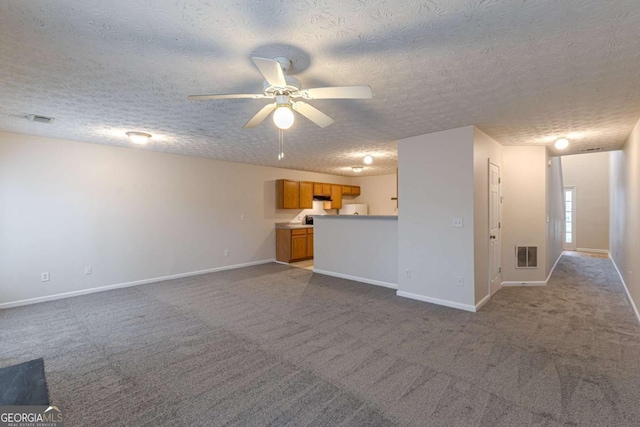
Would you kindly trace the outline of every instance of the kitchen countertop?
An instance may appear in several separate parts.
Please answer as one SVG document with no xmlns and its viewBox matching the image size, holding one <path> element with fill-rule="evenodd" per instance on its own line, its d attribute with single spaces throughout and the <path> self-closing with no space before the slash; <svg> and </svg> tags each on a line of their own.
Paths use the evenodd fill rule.
<svg viewBox="0 0 640 427">
<path fill-rule="evenodd" d="M 313 228 L 313 225 L 309 224 L 295 223 L 276 223 L 275 225 L 276 229 L 294 229 Z"/>
</svg>

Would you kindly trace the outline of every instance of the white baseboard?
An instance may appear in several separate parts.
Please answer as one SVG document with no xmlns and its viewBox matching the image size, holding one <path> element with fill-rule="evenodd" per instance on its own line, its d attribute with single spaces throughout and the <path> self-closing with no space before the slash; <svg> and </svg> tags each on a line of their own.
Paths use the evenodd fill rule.
<svg viewBox="0 0 640 427">
<path fill-rule="evenodd" d="M 545 281 L 545 285 L 547 284 L 551 277 L 559 262 L 562 257 L 562 251 L 561 253 L 556 260 Z"/>
<path fill-rule="evenodd" d="M 613 264 L 619 276 L 625 290 L 630 303 L 632 307 L 639 322 L 640 322 L 640 313 L 633 299 L 632 298 L 625 281 L 613 258 L 611 257 L 610 257 Z"/>
<path fill-rule="evenodd" d="M 486 295 L 481 301 L 476 304 L 475 309 L 476 312 L 486 304 L 491 298 L 491 296 L 490 295 Z"/>
<path fill-rule="evenodd" d="M 580 252 L 595 253 L 605 254 L 609 254 L 609 250 L 605 249 L 601 249 L 583 248 L 577 248 L 576 250 Z"/>
<path fill-rule="evenodd" d="M 546 286 L 551 277 L 561 258 L 562 254 L 556 259 L 556 260 L 545 281 L 506 281 L 501 283 L 501 286 L 506 287 L 529 287 L 542 286 Z"/>
<path fill-rule="evenodd" d="M 459 303 L 451 301 L 445 300 L 429 297 L 422 295 L 411 293 L 403 291 L 397 291 L 396 294 L 398 296 L 416 300 L 435 304 L 449 307 L 467 311 L 472 312 L 476 312 L 476 306 Z"/>
<path fill-rule="evenodd" d="M 314 268 L 313 271 L 315 273 L 351 280 L 364 283 L 380 286 L 393 289 L 397 289 L 398 285 L 397 284 L 365 278 L 338 273 Z"/>
<path fill-rule="evenodd" d="M 0 309 L 5 309 L 51 301 L 78 296 L 100 292 L 123 288 L 187 277 L 240 268 L 275 262 L 274 258 L 246 263 L 219 267 L 203 270 L 172 275 L 152 278 L 117 284 L 98 287 L 51 295 L 3 303 L 0 303 Z"/>
<path fill-rule="evenodd" d="M 547 281 L 523 281 L 519 282 L 513 281 L 507 281 L 500 284 L 504 287 L 526 287 L 545 286 L 547 285 Z"/>
</svg>

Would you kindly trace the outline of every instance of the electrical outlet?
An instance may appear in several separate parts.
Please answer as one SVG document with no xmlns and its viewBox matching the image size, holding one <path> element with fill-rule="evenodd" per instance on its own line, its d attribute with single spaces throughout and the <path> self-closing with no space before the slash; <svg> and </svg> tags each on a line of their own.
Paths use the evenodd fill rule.
<svg viewBox="0 0 640 427">
<path fill-rule="evenodd" d="M 459 287 L 464 287 L 464 278 L 460 277 L 457 280 L 457 284 L 455 284 Z"/>
<path fill-rule="evenodd" d="M 243 221 L 245 221 L 245 215 L 243 214 L 240 215 L 240 220 Z"/>
<path fill-rule="evenodd" d="M 84 270 L 84 274 L 87 275 L 91 275 L 92 273 L 92 267 L 90 266 L 86 266 Z"/>
<path fill-rule="evenodd" d="M 452 224 L 454 228 L 463 228 L 463 218 L 453 218 Z"/>
<path fill-rule="evenodd" d="M 41 275 L 41 281 L 44 282 L 49 281 L 50 279 L 50 277 L 49 272 L 42 272 Z"/>
<path fill-rule="evenodd" d="M 412 271 L 410 270 L 406 270 L 405 273 L 406 278 L 411 278 L 412 276 Z"/>
<path fill-rule="evenodd" d="M 224 251 L 224 256 L 227 257 L 229 256 L 229 251 L 230 250 L 226 249 Z"/>
</svg>

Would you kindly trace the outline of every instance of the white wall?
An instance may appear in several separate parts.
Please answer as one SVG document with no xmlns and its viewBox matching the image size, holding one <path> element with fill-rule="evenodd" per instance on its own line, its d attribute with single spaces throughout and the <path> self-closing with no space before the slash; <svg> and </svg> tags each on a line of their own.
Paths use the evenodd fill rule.
<svg viewBox="0 0 640 427">
<path fill-rule="evenodd" d="M 154 152 L 4 133 L 0 133 L 0 304 L 15 301 L 159 277 L 265 260 L 275 259 L 274 223 L 293 220 L 304 211 L 276 210 L 275 205 L 275 180 L 281 178 L 350 184 L 350 178 L 219 161 Z M 40 282 L 40 272 L 50 272 L 50 282 Z M 84 275 L 84 266 L 93 266 L 93 275 Z M 222 256 L 225 249 L 230 249 L 229 257 Z M 246 221 L 239 220 L 243 213 Z"/>
<path fill-rule="evenodd" d="M 636 309 L 636 314 L 640 320 L 637 307 L 640 307 L 640 263 L 640 248 L 638 244 L 640 240 L 640 120 L 635 126 L 624 146 L 623 151 L 611 152 L 611 192 L 610 215 L 610 248 L 611 256 L 623 279 Z"/>
<path fill-rule="evenodd" d="M 399 195 L 402 213 L 399 217 L 398 232 L 399 259 L 398 286 L 398 295 L 435 302 L 464 309 L 475 309 L 474 284 L 474 189 L 473 149 L 474 128 L 471 126 L 403 139 L 398 142 L 399 184 Z M 454 228 L 451 221 L 457 217 L 464 218 L 464 228 Z M 459 278 L 463 279 L 464 287 L 457 286 Z M 411 270 L 411 278 L 406 277 L 406 270 Z"/>
<path fill-rule="evenodd" d="M 576 208 L 576 219 L 575 230 L 576 246 L 578 250 L 591 249 L 608 251 L 609 246 L 609 153 L 592 153 L 566 156 L 562 157 L 564 186 L 575 186 Z"/>
<path fill-rule="evenodd" d="M 397 288 L 398 254 L 398 222 L 396 217 L 380 218 L 365 216 L 333 216 L 314 219 L 314 271 L 318 272 L 393 288 Z"/>
<path fill-rule="evenodd" d="M 547 184 L 546 195 L 547 215 L 546 260 L 545 273 L 547 277 L 562 254 L 563 249 L 564 227 L 564 219 L 563 170 L 563 165 L 560 157 L 551 157 L 549 150 L 547 150 L 547 161 L 546 180 Z"/>
<path fill-rule="evenodd" d="M 397 215 L 398 213 L 396 201 L 390 199 L 396 197 L 397 193 L 396 182 L 396 174 L 389 175 L 356 177 L 351 180 L 353 184 L 361 187 L 361 195 L 353 199 L 347 198 L 343 198 L 343 204 L 356 203 L 363 203 L 368 204 L 369 211 L 369 215 Z"/>
<path fill-rule="evenodd" d="M 489 295 L 489 160 L 502 169 L 503 157 L 503 146 L 478 129 L 474 127 L 474 149 L 473 153 L 474 181 L 474 245 L 475 267 L 475 304 L 479 303 L 482 299 Z"/>
<path fill-rule="evenodd" d="M 547 228 L 546 218 L 547 214 L 546 204 L 547 174 L 547 151 L 545 146 L 504 146 L 503 151 L 502 190 L 503 197 L 502 216 L 502 224 L 503 282 L 541 282 L 546 280 L 546 263 L 547 257 L 546 250 Z M 530 246 L 538 246 L 538 269 L 516 269 L 515 245 Z"/>
</svg>

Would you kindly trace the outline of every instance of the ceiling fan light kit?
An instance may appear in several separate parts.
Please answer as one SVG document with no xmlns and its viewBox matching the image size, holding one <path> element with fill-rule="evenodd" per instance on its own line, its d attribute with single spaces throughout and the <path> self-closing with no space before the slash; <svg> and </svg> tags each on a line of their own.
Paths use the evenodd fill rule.
<svg viewBox="0 0 640 427">
<path fill-rule="evenodd" d="M 280 95 L 276 97 L 276 108 L 273 114 L 273 120 L 275 124 L 279 129 L 284 130 L 289 129 L 294 123 L 295 117 L 291 109 L 291 105 L 288 96 L 284 95 Z"/>
<path fill-rule="evenodd" d="M 284 57 L 278 57 L 274 59 L 251 57 L 252 61 L 264 78 L 263 89 L 263 94 L 225 94 L 203 95 L 192 95 L 187 98 L 193 100 L 240 99 L 275 99 L 274 103 L 265 106 L 245 124 L 243 128 L 252 128 L 259 125 L 273 112 L 273 121 L 279 129 L 288 129 L 293 125 L 294 119 L 293 109 L 317 125 L 323 128 L 333 123 L 333 119 L 304 101 L 292 101 L 292 99 L 300 98 L 305 100 L 324 99 L 372 99 L 372 92 L 370 86 L 366 85 L 302 89 L 301 83 L 293 77 L 285 74 L 293 69 L 291 60 Z"/>
</svg>

